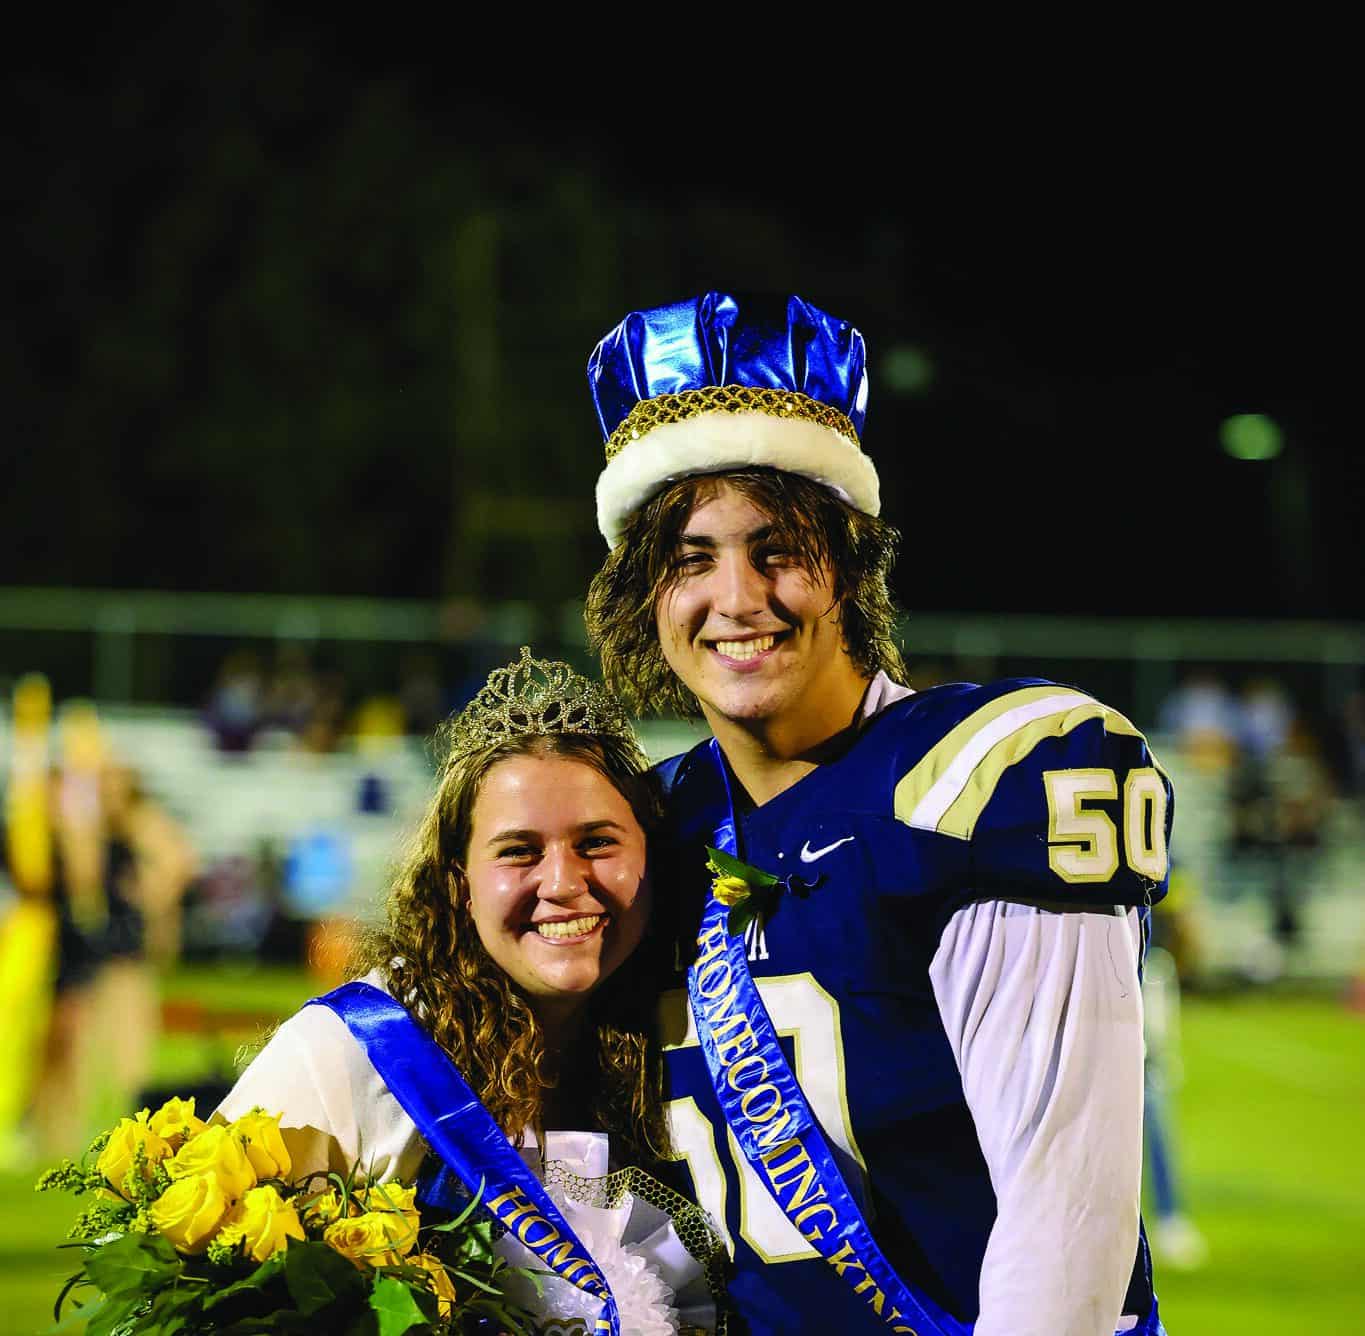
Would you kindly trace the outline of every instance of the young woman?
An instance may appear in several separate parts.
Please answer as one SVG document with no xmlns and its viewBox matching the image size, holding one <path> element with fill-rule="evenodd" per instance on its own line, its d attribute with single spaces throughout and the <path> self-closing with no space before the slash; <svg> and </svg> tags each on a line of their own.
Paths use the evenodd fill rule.
<svg viewBox="0 0 1365 1336">
<path fill-rule="evenodd" d="M 523 649 L 520 662 L 495 672 L 467 708 L 442 728 L 444 755 L 433 799 L 389 895 L 386 921 L 362 948 L 358 974 L 404 1007 L 459 1071 L 490 1117 L 540 1179 L 615 1291 L 624 1330 L 663 1333 L 715 1324 L 703 1270 L 714 1249 L 697 1260 L 683 1246 L 669 1214 L 687 1216 L 687 1238 L 699 1221 L 694 1210 L 654 1181 L 646 1170 L 667 1154 L 657 1051 L 650 1038 L 659 969 L 652 969 L 647 835 L 658 819 L 659 799 L 627 715 L 613 697 L 563 664 L 537 662 Z M 217 1110 L 231 1120 L 257 1106 L 279 1112 L 295 1175 L 361 1166 L 368 1179 L 433 1182 L 428 1144 L 410 1113 L 413 1092 L 391 1089 L 375 1046 L 366 1047 L 340 1009 L 310 1004 L 282 1025 Z M 592 1320 L 594 1298 L 562 1280 L 546 1285 L 545 1317 Z M 511 1260 L 538 1266 L 509 1233 L 501 1243 Z"/>
</svg>

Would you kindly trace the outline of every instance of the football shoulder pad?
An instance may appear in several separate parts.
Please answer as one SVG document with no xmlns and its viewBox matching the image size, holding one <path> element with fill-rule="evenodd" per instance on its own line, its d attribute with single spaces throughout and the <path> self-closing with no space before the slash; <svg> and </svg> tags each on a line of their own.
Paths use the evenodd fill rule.
<svg viewBox="0 0 1365 1336">
<path fill-rule="evenodd" d="M 1126 717 L 1079 689 L 1035 679 L 1011 679 L 946 697 L 943 728 L 932 745 L 915 747 L 894 789 L 894 816 L 911 828 L 970 843 L 971 881 L 978 894 L 1101 904 L 1149 905 L 1164 896 L 1169 872 L 1169 844 L 1174 805 L 1171 785 L 1140 732 Z"/>
</svg>

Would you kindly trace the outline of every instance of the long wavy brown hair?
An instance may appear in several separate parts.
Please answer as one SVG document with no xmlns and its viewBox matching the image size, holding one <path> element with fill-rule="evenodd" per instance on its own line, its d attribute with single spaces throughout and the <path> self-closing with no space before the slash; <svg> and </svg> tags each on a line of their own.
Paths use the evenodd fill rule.
<svg viewBox="0 0 1365 1336">
<path fill-rule="evenodd" d="M 675 554 L 680 536 L 692 511 L 728 483 L 771 518 L 775 537 L 812 576 L 827 570 L 832 577 L 844 644 L 853 663 L 867 678 L 884 669 L 894 680 L 905 681 L 905 665 L 893 636 L 897 610 L 887 584 L 899 540 L 897 529 L 842 502 L 829 488 L 797 474 L 763 467 L 684 478 L 653 497 L 633 514 L 622 537 L 590 584 L 584 612 L 590 643 L 599 654 L 606 684 L 636 711 L 697 716 L 701 710 L 695 695 L 673 674 L 660 648 L 654 612 L 676 577 Z"/>
<path fill-rule="evenodd" d="M 631 740 L 613 735 L 555 733 L 511 738 L 473 754 L 447 755 L 440 765 L 435 793 L 388 892 L 385 922 L 362 939 L 352 963 L 353 972 L 381 971 L 392 994 L 406 1005 L 451 1058 L 501 1129 L 519 1145 L 528 1127 L 541 1136 L 546 1095 L 565 1078 L 549 1059 L 544 1032 L 525 998 L 485 950 L 472 919 L 466 861 L 474 808 L 486 774 L 499 762 L 513 756 L 563 757 L 593 766 L 626 798 L 647 836 L 658 824 L 662 804 L 645 756 Z M 653 1035 L 655 1005 L 664 968 L 659 960 L 661 935 L 652 924 L 639 948 L 588 1000 L 590 1036 L 579 1059 L 588 1066 L 573 1073 L 591 1093 L 593 1122 L 612 1136 L 613 1151 L 637 1164 L 666 1156 L 660 1057 Z M 449 723 L 437 735 L 437 747 L 449 746 Z"/>
</svg>

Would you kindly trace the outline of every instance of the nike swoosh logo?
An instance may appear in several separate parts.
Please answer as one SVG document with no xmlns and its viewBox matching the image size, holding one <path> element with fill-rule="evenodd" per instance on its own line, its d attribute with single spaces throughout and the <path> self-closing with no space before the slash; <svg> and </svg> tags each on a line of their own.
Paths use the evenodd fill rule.
<svg viewBox="0 0 1365 1336">
<path fill-rule="evenodd" d="M 850 836 L 838 840 L 817 850 L 811 850 L 808 839 L 799 853 L 800 860 L 804 863 L 811 863 L 816 861 L 843 844 L 851 841 L 856 837 Z"/>
</svg>

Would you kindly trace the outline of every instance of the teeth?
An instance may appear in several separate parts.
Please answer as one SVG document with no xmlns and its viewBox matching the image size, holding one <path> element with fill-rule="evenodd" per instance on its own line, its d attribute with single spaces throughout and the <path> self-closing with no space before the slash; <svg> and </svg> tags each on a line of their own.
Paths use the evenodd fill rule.
<svg viewBox="0 0 1365 1336">
<path fill-rule="evenodd" d="M 588 915 L 567 921 L 547 922 L 534 925 L 538 935 L 549 938 L 564 938 L 582 935 L 596 927 L 606 916 L 602 914 Z"/>
<path fill-rule="evenodd" d="M 750 659 L 772 648 L 775 642 L 775 635 L 770 634 L 758 638 L 740 641 L 728 640 L 717 640 L 714 646 L 717 653 L 740 661 Z"/>
</svg>

